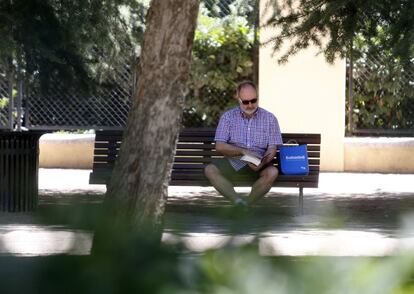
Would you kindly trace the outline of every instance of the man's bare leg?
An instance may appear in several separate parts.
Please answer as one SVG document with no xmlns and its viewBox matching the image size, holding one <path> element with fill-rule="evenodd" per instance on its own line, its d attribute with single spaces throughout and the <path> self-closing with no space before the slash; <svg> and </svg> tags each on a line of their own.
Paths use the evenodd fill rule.
<svg viewBox="0 0 414 294">
<path fill-rule="evenodd" d="M 247 201 L 249 205 L 257 201 L 265 196 L 272 186 L 273 183 L 276 179 L 278 175 L 278 169 L 273 166 L 269 166 L 265 168 L 260 172 L 260 177 L 254 184 L 251 191 Z"/>
<path fill-rule="evenodd" d="M 204 172 L 206 176 L 215 189 L 222 195 L 233 203 L 235 203 L 236 199 L 240 199 L 239 195 L 235 192 L 234 187 L 230 181 L 229 181 L 221 174 L 219 169 L 213 164 L 210 164 L 205 167 Z"/>
</svg>

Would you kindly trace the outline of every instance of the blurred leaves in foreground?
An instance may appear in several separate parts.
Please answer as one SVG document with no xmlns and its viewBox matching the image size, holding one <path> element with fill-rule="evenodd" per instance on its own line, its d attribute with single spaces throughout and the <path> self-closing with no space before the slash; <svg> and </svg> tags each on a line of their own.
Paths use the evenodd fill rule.
<svg viewBox="0 0 414 294">
<path fill-rule="evenodd" d="M 259 257 L 257 242 L 241 247 L 229 246 L 221 249 L 209 251 L 203 254 L 194 254 L 187 252 L 179 245 L 160 244 L 152 239 L 141 236 L 130 236 L 122 240 L 108 236 L 106 251 L 88 256 L 72 256 L 66 255 L 30 258 L 4 257 L 0 259 L 0 272 L 3 277 L 11 277 L 2 280 L 1 293 L 164 293 L 221 293 L 225 294 L 236 293 L 327 293 L 414 293 L 414 254 L 404 254 L 388 257 Z"/>
<path fill-rule="evenodd" d="M 45 205 L 39 213 L 44 217 L 44 224 L 54 226 L 61 224 L 74 230 L 95 231 L 97 226 L 106 228 L 103 243 L 95 254 L 84 256 L 62 255 L 30 257 L 0 256 L 0 293 L 43 293 L 155 293 L 168 294 L 173 293 L 194 294 L 212 293 L 216 294 L 273 293 L 314 293 L 319 294 L 366 293 L 379 294 L 383 293 L 402 294 L 414 293 L 414 251 L 396 251 L 396 255 L 383 257 L 365 257 L 281 256 L 261 256 L 258 239 L 245 246 L 231 245 L 238 243 L 231 240 L 221 249 L 210 250 L 202 254 L 190 252 L 181 243 L 161 242 L 148 231 L 142 235 L 134 234 L 122 226 L 115 230 L 110 230 L 110 225 L 101 225 L 110 222 L 108 215 L 104 214 L 97 198 L 87 195 L 74 203 L 60 199 L 58 203 Z M 408 215 L 402 218 L 402 246 L 412 242 L 414 215 Z M 231 214 L 231 221 L 239 225 L 252 220 L 249 215 L 236 218 Z M 356 238 L 354 242 L 364 242 Z M 336 217 L 341 213 L 333 212 Z M 88 197 L 91 201 L 84 203 Z"/>
</svg>

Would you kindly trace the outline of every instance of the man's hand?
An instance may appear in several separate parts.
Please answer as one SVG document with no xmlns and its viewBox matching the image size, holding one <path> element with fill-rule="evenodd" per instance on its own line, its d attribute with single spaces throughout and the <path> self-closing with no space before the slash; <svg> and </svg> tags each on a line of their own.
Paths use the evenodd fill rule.
<svg viewBox="0 0 414 294">
<path fill-rule="evenodd" d="M 248 166 L 254 171 L 258 171 L 262 168 L 263 164 L 262 163 L 258 166 L 255 165 L 251 163 L 248 163 Z"/>
<path fill-rule="evenodd" d="M 273 147 L 270 148 L 269 147 L 262 159 L 260 164 L 257 166 L 253 165 L 255 164 L 248 163 L 248 166 L 254 171 L 258 171 L 260 170 L 266 165 L 272 161 L 276 153 L 276 151 L 277 149 Z M 249 153 L 253 155 L 255 154 L 248 150 L 245 150 Z"/>
<path fill-rule="evenodd" d="M 262 158 L 261 163 L 257 166 L 251 163 L 248 163 L 248 165 L 252 170 L 257 172 L 258 171 L 262 169 L 267 163 L 264 159 L 266 158 Z"/>
<path fill-rule="evenodd" d="M 250 168 L 254 171 L 259 171 L 263 166 L 263 159 L 262 157 L 261 163 L 257 166 L 251 163 L 247 163 Z M 257 154 L 247 149 L 243 149 L 243 155 L 249 155 L 253 157 L 257 157 L 261 158 Z"/>
</svg>

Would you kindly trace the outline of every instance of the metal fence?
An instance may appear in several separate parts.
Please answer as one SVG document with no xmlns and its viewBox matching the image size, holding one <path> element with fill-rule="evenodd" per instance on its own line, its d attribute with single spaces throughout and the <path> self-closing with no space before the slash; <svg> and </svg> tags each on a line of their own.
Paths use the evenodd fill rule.
<svg viewBox="0 0 414 294">
<path fill-rule="evenodd" d="M 58 84 L 53 86 L 46 95 L 42 95 L 37 86 L 29 88 L 28 93 L 25 97 L 26 105 L 26 111 L 24 116 L 25 126 L 31 129 L 57 129 L 62 130 L 85 129 L 112 129 L 121 128 L 125 125 L 128 112 L 131 102 L 132 92 L 134 88 L 135 76 L 134 72 L 132 71 L 134 56 L 132 49 L 126 50 L 124 52 L 130 52 L 118 60 L 118 65 L 113 68 L 111 80 L 106 81 L 106 86 L 98 89 L 96 94 L 85 98 L 80 92 L 74 91 L 65 91 L 61 89 Z"/>
<path fill-rule="evenodd" d="M 93 95 L 85 97 L 77 90 L 68 91 L 59 86 L 59 82 L 52 81 L 47 94 L 41 94 L 38 87 L 39 81 L 35 75 L 24 80 L 18 79 L 13 85 L 13 89 L 16 95 L 16 103 L 10 107 L 1 107 L 1 105 L 14 102 L 8 97 L 10 91 L 5 73 L 0 76 L 0 91 L 3 103 L 0 102 L 0 128 L 11 128 L 20 129 L 20 126 L 29 129 L 57 130 L 92 129 L 112 129 L 121 128 L 125 125 L 135 81 L 134 70 L 137 57 L 132 49 L 121 50 L 126 54 L 119 57 L 116 64 L 111 79 Z M 241 77 L 250 79 L 254 79 L 253 71 L 245 76 L 241 75 L 228 83 L 228 85 L 216 87 L 213 83 L 191 88 L 186 107 L 184 111 L 183 125 L 196 127 L 216 125 L 220 115 L 225 109 L 234 105 L 233 98 L 235 86 Z M 233 21 L 245 21 L 252 33 L 256 28 L 257 18 L 258 0 L 204 0 L 202 4 L 201 11 L 205 16 L 215 20 L 214 25 L 223 27 Z M 249 59 L 253 64 L 256 52 L 249 48 Z M 10 124 L 11 111 L 15 121 Z M 227 63 L 224 59 L 223 64 Z"/>
<path fill-rule="evenodd" d="M 353 56 L 347 62 L 348 69 L 347 74 L 347 135 L 353 135 L 414 136 L 414 59 L 403 63 L 389 51 L 384 51 L 375 44 L 370 44 L 361 48 L 354 46 L 353 51 L 349 56 Z"/>
<path fill-rule="evenodd" d="M 0 129 L 8 129 L 12 127 L 10 124 L 10 107 L 9 103 L 10 99 L 9 99 L 11 87 L 10 89 L 10 83 L 5 71 L 0 71 Z"/>
</svg>

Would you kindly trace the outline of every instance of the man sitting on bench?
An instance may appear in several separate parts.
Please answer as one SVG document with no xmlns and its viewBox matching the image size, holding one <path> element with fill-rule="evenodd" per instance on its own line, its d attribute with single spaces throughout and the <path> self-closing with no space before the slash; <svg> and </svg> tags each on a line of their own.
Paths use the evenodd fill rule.
<svg viewBox="0 0 414 294">
<path fill-rule="evenodd" d="M 215 139 L 217 152 L 225 156 L 223 159 L 218 159 L 207 165 L 204 171 L 206 176 L 217 191 L 237 206 L 246 207 L 263 197 L 270 189 L 278 174 L 278 169 L 271 164 L 277 150 L 277 146 L 283 144 L 278 122 L 275 116 L 271 113 L 258 106 L 259 99 L 257 95 L 257 90 L 255 84 L 249 81 L 245 81 L 238 85 L 236 93 L 236 98 L 240 106 L 229 110 L 221 116 L 216 132 Z M 235 192 L 232 181 L 237 178 L 248 178 L 254 181 L 251 191 L 246 199 L 241 198 L 239 194 Z M 260 164 L 256 165 L 240 159 L 244 155 L 261 159 Z"/>
</svg>

